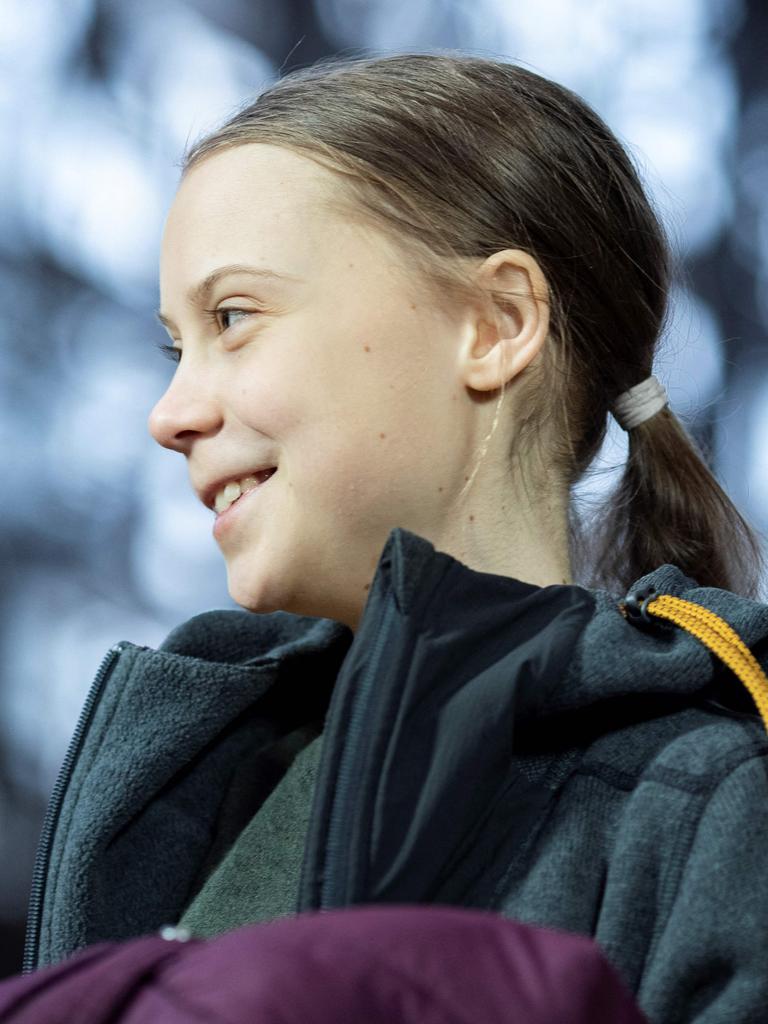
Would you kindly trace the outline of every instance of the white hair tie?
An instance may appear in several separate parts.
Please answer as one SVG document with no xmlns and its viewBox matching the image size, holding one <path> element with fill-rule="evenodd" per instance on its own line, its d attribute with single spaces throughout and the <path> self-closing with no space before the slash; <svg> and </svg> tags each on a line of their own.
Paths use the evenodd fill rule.
<svg viewBox="0 0 768 1024">
<path fill-rule="evenodd" d="M 616 398 L 610 409 L 612 414 L 623 429 L 628 431 L 650 418 L 663 408 L 668 402 L 668 396 L 663 386 L 653 374 L 645 380 L 629 389 Z"/>
</svg>

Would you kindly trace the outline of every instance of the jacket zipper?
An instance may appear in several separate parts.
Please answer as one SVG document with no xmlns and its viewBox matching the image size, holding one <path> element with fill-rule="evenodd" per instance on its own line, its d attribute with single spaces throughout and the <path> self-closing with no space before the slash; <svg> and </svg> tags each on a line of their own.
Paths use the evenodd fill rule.
<svg viewBox="0 0 768 1024">
<path fill-rule="evenodd" d="M 52 841 L 57 825 L 67 788 L 86 733 L 107 678 L 119 655 L 125 648 L 132 645 L 126 641 L 122 641 L 109 648 L 99 667 L 85 702 L 50 797 L 37 848 L 28 907 L 27 928 L 22 969 L 24 975 L 35 969 L 39 944 L 43 897 L 50 861 Z"/>
<path fill-rule="evenodd" d="M 325 851 L 325 860 L 320 899 L 320 910 L 344 905 L 347 900 L 344 888 L 347 881 L 352 852 L 348 827 L 350 810 L 358 798 L 360 788 L 358 770 L 360 749 L 366 741 L 366 731 L 365 724 L 370 695 L 374 685 L 376 671 L 382 652 L 383 644 L 393 613 L 392 600 L 388 599 L 374 640 L 367 670 L 356 688 L 353 707 L 342 751 L 330 815 Z"/>
</svg>

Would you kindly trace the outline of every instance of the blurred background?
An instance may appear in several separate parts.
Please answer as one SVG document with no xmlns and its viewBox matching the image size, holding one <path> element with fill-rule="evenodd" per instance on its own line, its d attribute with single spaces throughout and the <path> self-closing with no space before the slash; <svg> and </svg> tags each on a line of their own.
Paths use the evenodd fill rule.
<svg viewBox="0 0 768 1024">
<path fill-rule="evenodd" d="M 717 476 L 754 527 L 768 528 L 768 3 L 760 0 L 300 0 L 1 0 L 0 5 L 0 488 L 0 602 L 0 976 L 20 970 L 24 921 L 36 844 L 45 806 L 93 675 L 106 649 L 121 638 L 156 647 L 175 624 L 208 607 L 233 607 L 207 512 L 190 490 L 183 457 L 159 448 L 148 435 L 146 418 L 174 369 L 154 347 L 168 338 L 155 320 L 159 244 L 185 145 L 283 74 L 325 56 L 451 48 L 521 63 L 575 90 L 594 106 L 632 153 L 685 266 L 655 371 L 668 389 L 672 406 L 700 441 Z M 626 454 L 626 435 L 611 421 L 608 438 L 582 493 L 610 486 Z"/>
</svg>

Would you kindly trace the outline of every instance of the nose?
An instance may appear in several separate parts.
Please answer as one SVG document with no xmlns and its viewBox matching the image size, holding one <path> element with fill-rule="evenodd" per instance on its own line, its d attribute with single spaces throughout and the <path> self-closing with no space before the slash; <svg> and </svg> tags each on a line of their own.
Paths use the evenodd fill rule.
<svg viewBox="0 0 768 1024">
<path fill-rule="evenodd" d="M 185 373 L 181 366 L 177 370 L 169 386 L 151 411 L 148 421 L 149 432 L 160 445 L 187 455 L 194 440 L 198 437 L 214 433 L 221 427 L 222 415 L 219 401 L 211 388 L 207 387 L 199 374 Z"/>
</svg>

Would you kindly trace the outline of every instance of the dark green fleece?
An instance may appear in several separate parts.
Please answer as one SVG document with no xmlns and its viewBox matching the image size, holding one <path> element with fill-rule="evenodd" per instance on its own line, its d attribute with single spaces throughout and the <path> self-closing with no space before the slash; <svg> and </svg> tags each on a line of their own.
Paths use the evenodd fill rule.
<svg viewBox="0 0 768 1024">
<path fill-rule="evenodd" d="M 306 839 L 312 799 L 322 748 L 322 735 L 312 736 L 299 729 L 301 741 L 307 744 L 297 752 L 294 746 L 284 775 L 205 881 L 178 922 L 195 936 L 211 937 L 246 924 L 269 920 L 295 913 L 296 895 Z"/>
</svg>

